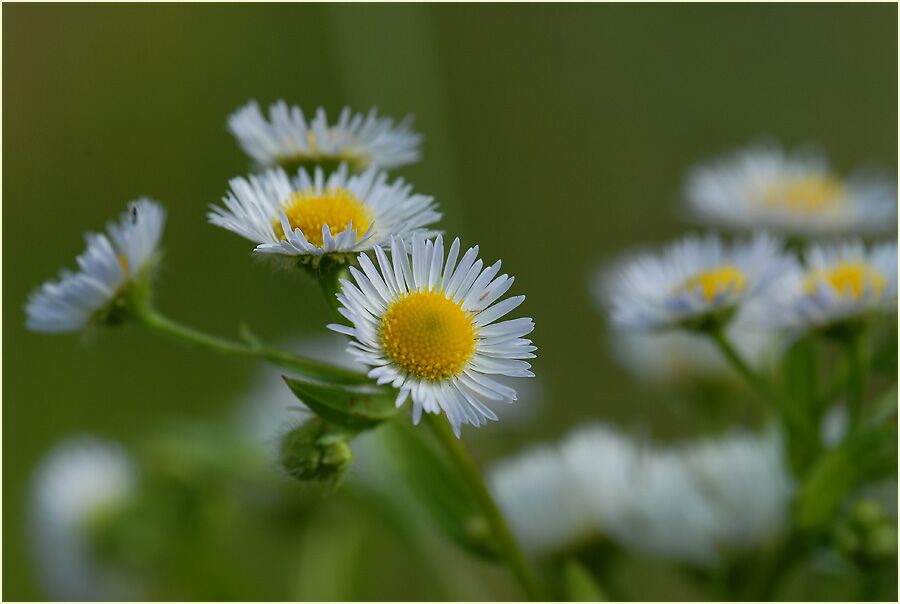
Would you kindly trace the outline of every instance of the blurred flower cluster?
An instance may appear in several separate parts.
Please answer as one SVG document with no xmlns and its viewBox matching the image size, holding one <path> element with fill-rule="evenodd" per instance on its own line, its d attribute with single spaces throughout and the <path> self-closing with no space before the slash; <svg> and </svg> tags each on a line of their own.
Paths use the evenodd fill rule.
<svg viewBox="0 0 900 604">
<path fill-rule="evenodd" d="M 776 598 L 819 599 L 831 596 L 839 583 L 847 598 L 896 597 L 896 503 L 897 193 L 895 180 L 868 170 L 843 178 L 833 172 L 822 154 L 809 150 L 789 153 L 770 143 L 735 152 L 691 170 L 683 192 L 690 217 L 731 231 L 727 237 L 713 232 L 690 235 L 657 251 L 641 250 L 602 264 L 591 284 L 600 307 L 610 317 L 610 349 L 628 373 L 672 407 L 679 399 L 696 436 L 663 446 L 610 425 L 579 428 L 557 445 L 541 445 L 495 465 L 491 473 L 492 488 L 525 547 L 550 560 L 574 551 L 608 569 L 622 553 L 667 559 L 707 579 L 716 598 Z M 791 591 L 791 581 L 815 577 L 812 588 Z M 753 408 L 739 408 L 749 392 Z M 862 514 L 871 522 L 864 529 L 856 519 Z"/>
<path fill-rule="evenodd" d="M 436 228 L 442 216 L 435 200 L 385 171 L 419 160 L 421 139 L 410 122 L 344 110 L 333 124 L 321 108 L 308 120 L 300 108 L 278 101 L 266 115 L 254 101 L 228 117 L 227 126 L 252 162 L 252 173 L 232 179 L 220 203 L 209 206 L 208 221 L 251 242 L 253 255 L 313 279 L 333 316 L 328 335 L 273 344 L 243 325 L 236 340 L 211 335 L 175 321 L 156 309 L 153 293 L 166 214 L 161 204 L 142 197 L 100 234 L 89 234 L 77 268 L 35 290 L 26 306 L 26 325 L 38 332 L 78 332 L 113 326 L 137 327 L 198 349 L 270 365 L 224 418 L 205 422 L 176 421 L 149 431 L 131 450 L 89 435 L 61 442 L 35 471 L 29 509 L 35 567 L 50 597 L 62 599 L 372 599 L 360 572 L 365 540 L 386 532 L 402 551 L 387 560 L 364 560 L 368 567 L 415 565 L 408 584 L 438 599 L 465 599 L 466 573 L 501 564 L 529 600 L 626 599 L 630 593 L 620 570 L 630 559 L 662 561 L 716 599 L 822 598 L 836 584 L 850 597 L 875 598 L 896 594 L 896 500 L 897 196 L 895 180 L 869 171 L 842 178 L 813 150 L 789 154 L 770 143 L 715 160 L 690 172 L 683 192 L 692 217 L 731 232 L 693 234 L 658 251 L 637 251 L 602 265 L 591 283 L 600 308 L 611 320 L 610 351 L 636 381 L 670 401 L 683 401 L 694 436 L 667 443 L 594 418 L 555 444 L 538 444 L 491 465 L 484 477 L 461 440 L 464 425 L 521 421 L 539 399 L 540 385 L 530 387 L 533 319 L 508 317 L 526 298 L 508 294 L 515 279 Z M 450 566 L 439 562 L 458 550 L 470 555 Z"/>
</svg>

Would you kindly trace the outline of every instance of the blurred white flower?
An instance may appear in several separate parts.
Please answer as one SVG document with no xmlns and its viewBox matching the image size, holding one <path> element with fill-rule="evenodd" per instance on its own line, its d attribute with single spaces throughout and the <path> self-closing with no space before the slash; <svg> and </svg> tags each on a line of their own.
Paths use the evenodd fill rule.
<svg viewBox="0 0 900 604">
<path fill-rule="evenodd" d="M 325 254 L 346 254 L 369 250 L 376 245 L 389 243 L 392 236 L 401 236 L 407 243 L 413 233 L 433 234 L 426 227 L 441 218 L 431 197 L 412 193 L 412 187 L 399 178 L 389 185 L 386 174 L 373 167 L 358 175 L 349 176 L 345 164 L 327 176 L 319 166 L 311 175 L 301 168 L 292 180 L 281 167 L 246 178 L 240 177 L 230 180 L 230 192 L 223 199 L 224 207 L 212 206 L 208 216 L 210 223 L 231 231 L 257 244 L 255 251 L 268 254 L 318 258 Z"/>
<path fill-rule="evenodd" d="M 659 329 L 703 322 L 738 309 L 770 286 L 791 263 L 791 259 L 781 252 L 781 243 L 765 234 L 757 234 L 752 239 L 727 245 L 717 236 L 690 236 L 671 244 L 660 253 L 639 253 L 621 261 L 611 268 L 602 271 L 597 282 L 596 293 L 608 305 L 612 323 L 619 327 L 643 330 Z"/>
<path fill-rule="evenodd" d="M 726 380 L 739 379 L 733 368 L 723 357 L 721 352 L 707 337 L 689 332 L 672 330 L 652 332 L 641 332 L 616 330 L 611 333 L 610 345 L 616 359 L 637 381 L 661 384 L 691 383 L 698 380 Z M 779 335 L 775 331 L 755 329 L 736 321 L 728 326 L 727 333 L 729 340 L 751 367 L 758 369 L 765 367 L 774 357 L 780 343 Z"/>
<path fill-rule="evenodd" d="M 111 600 L 135 597 L 135 587 L 123 575 L 103 566 L 94 554 L 90 540 L 91 524 L 99 517 L 126 503 L 134 493 L 137 479 L 135 467 L 125 452 L 116 445 L 87 437 L 65 440 L 47 455 L 33 477 L 30 494 L 29 521 L 32 551 L 35 557 L 38 576 L 48 595 L 55 600 Z"/>
<path fill-rule="evenodd" d="M 550 447 L 538 447 L 527 451 L 516 457 L 497 463 L 490 471 L 487 478 L 496 499 L 522 547 L 531 552 L 558 551 L 589 540 L 597 535 L 592 510 L 582 490 L 572 486 L 576 483 L 575 477 L 571 476 L 557 449 Z"/>
<path fill-rule="evenodd" d="M 685 193 L 691 211 L 697 218 L 715 225 L 738 229 L 767 228 L 786 234 L 803 236 L 824 234 L 889 233 L 897 227 L 897 188 L 895 179 L 860 172 L 844 180 L 832 171 L 824 155 L 811 151 L 788 153 L 775 145 L 757 145 L 731 153 L 694 169 L 686 180 Z"/>
<path fill-rule="evenodd" d="M 760 435 L 739 432 L 712 439 L 700 439 L 669 447 L 655 447 L 625 435 L 608 426 L 598 425 L 579 429 L 557 447 L 542 449 L 539 457 L 530 452 L 496 465 L 490 474 L 492 491 L 511 522 L 512 529 L 535 555 L 573 547 L 597 535 L 604 535 L 635 551 L 702 565 L 712 565 L 724 552 L 758 546 L 778 533 L 784 524 L 793 486 L 782 459 L 781 441 L 773 430 Z"/>
<path fill-rule="evenodd" d="M 63 332 L 80 330 L 93 321 L 114 320 L 112 305 L 132 281 L 144 277 L 153 264 L 165 221 L 165 211 L 159 204 L 148 199 L 140 199 L 129 204 L 129 208 L 118 220 L 107 224 L 108 235 L 91 233 L 86 234 L 87 249 L 77 259 L 80 270 L 74 273 L 63 269 L 59 281 L 46 283 L 31 295 L 26 306 L 27 326 L 31 330 L 45 332 Z"/>
<path fill-rule="evenodd" d="M 898 250 L 896 242 L 880 243 L 868 248 L 860 241 L 853 241 L 810 246 L 805 252 L 804 266 L 791 268 L 777 288 L 772 288 L 765 296 L 765 304 L 760 305 L 756 320 L 774 327 L 788 327 L 800 329 L 823 327 L 875 314 L 897 313 L 897 290 Z"/>
<path fill-rule="evenodd" d="M 268 121 L 256 102 L 252 101 L 232 114 L 228 120 L 228 127 L 244 151 L 261 166 L 268 167 L 279 165 L 291 167 L 318 162 L 347 162 L 357 169 L 363 169 L 371 165 L 385 169 L 395 168 L 419 160 L 421 136 L 411 129 L 411 115 L 397 124 L 391 118 L 379 117 L 375 108 L 366 115 L 351 113 L 350 108 L 344 108 L 336 124 L 330 126 L 324 109 L 319 108 L 313 119 L 307 121 L 300 107 L 287 105 L 283 100 L 270 106 Z"/>
<path fill-rule="evenodd" d="M 515 296 L 501 300 L 515 279 L 499 272 L 501 261 L 485 269 L 475 246 L 460 257 L 460 241 L 455 238 L 446 257 L 442 235 L 431 241 L 417 234 L 412 241 L 411 259 L 401 239 L 393 238 L 390 261 L 382 248 L 376 246 L 375 253 L 379 268 L 363 253 L 358 258 L 362 270 L 350 267 L 355 284 L 342 279 L 339 311 L 353 325 L 333 324 L 328 327 L 353 338 L 347 350 L 358 360 L 371 368 L 368 375 L 381 384 L 390 384 L 398 389 L 397 406 L 412 398 L 413 422 L 418 423 L 423 411 L 434 414 L 444 413 L 458 437 L 463 423 L 479 426 L 498 417 L 485 402 L 512 403 L 517 397 L 515 390 L 496 381 L 493 376 L 534 377 L 527 359 L 534 358 L 535 347 L 525 336 L 535 328 L 530 317 L 499 321 L 523 302 L 526 296 Z"/>
</svg>

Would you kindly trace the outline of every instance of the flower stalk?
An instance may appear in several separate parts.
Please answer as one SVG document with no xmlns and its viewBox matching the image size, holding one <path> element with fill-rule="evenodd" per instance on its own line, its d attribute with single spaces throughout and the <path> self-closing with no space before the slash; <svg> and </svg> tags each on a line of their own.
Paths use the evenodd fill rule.
<svg viewBox="0 0 900 604">
<path fill-rule="evenodd" d="M 131 316 L 135 322 L 155 333 L 166 336 L 189 346 L 216 353 L 257 358 L 312 378 L 329 379 L 338 379 L 356 382 L 365 381 L 365 376 L 356 372 L 326 363 L 256 343 L 248 345 L 211 335 L 177 322 L 160 313 L 149 305 L 141 305 L 133 309 Z"/>
<path fill-rule="evenodd" d="M 447 421 L 436 415 L 426 414 L 426 419 L 432 431 L 457 468 L 479 504 L 490 526 L 493 535 L 497 541 L 498 550 L 530 601 L 540 601 L 544 599 L 542 591 L 526 558 L 486 485 L 480 471 L 460 439 L 455 437 Z"/>
<path fill-rule="evenodd" d="M 737 350 L 731 342 L 722 326 L 718 326 L 708 331 L 709 336 L 729 363 L 762 398 L 774 404 L 776 403 L 774 392 L 768 382 L 751 367 Z"/>
</svg>

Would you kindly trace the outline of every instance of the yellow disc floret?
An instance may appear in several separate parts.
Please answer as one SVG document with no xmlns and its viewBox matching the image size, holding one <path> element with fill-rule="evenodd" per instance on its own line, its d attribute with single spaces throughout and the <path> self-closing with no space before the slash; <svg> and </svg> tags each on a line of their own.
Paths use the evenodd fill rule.
<svg viewBox="0 0 900 604">
<path fill-rule="evenodd" d="M 828 269 L 814 272 L 807 277 L 805 287 L 807 293 L 814 293 L 820 283 L 827 283 L 837 292 L 840 297 L 857 299 L 861 297 L 865 291 L 869 290 L 876 295 L 883 293 L 886 286 L 886 279 L 882 274 L 866 264 L 861 262 L 841 262 Z"/>
<path fill-rule="evenodd" d="M 710 303 L 717 294 L 726 291 L 731 291 L 735 293 L 742 291 L 746 283 L 746 277 L 736 266 L 726 264 L 716 268 L 698 273 L 690 277 L 675 292 L 695 292 L 699 290 L 705 300 Z"/>
<path fill-rule="evenodd" d="M 808 175 L 787 180 L 767 188 L 763 194 L 763 200 L 767 205 L 783 207 L 790 210 L 806 214 L 811 214 L 827 211 L 840 204 L 845 197 L 846 191 L 840 180 L 826 175 Z"/>
<path fill-rule="evenodd" d="M 323 227 L 327 226 L 332 237 L 345 230 L 351 222 L 357 233 L 357 241 L 367 232 L 374 220 L 373 212 L 349 190 L 342 188 L 330 188 L 325 191 L 318 191 L 311 189 L 296 192 L 284 203 L 283 208 L 292 229 L 300 228 L 309 243 L 321 248 L 324 242 L 322 232 Z M 278 239 L 285 239 L 285 234 L 280 222 L 276 219 L 273 224 Z"/>
<path fill-rule="evenodd" d="M 391 303 L 381 321 L 381 338 L 384 349 L 389 359 L 413 375 L 428 380 L 437 380 L 454 376 L 462 371 L 475 352 L 476 336 L 471 314 L 440 292 L 414 292 L 403 296 Z"/>
</svg>

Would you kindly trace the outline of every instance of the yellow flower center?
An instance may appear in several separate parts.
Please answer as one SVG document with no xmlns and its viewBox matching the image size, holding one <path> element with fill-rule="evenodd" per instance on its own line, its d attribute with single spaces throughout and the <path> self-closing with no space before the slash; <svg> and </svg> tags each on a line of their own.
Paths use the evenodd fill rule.
<svg viewBox="0 0 900 604">
<path fill-rule="evenodd" d="M 129 264 L 127 258 L 124 254 L 119 254 L 118 259 L 119 263 L 124 273 L 127 277 L 129 270 Z"/>
<path fill-rule="evenodd" d="M 857 299 L 861 297 L 868 287 L 876 295 L 882 294 L 886 286 L 886 279 L 882 274 L 864 263 L 856 262 L 841 262 L 827 270 L 817 271 L 809 275 L 805 283 L 805 289 L 807 293 L 814 293 L 820 283 L 827 283 L 837 292 L 840 297 Z"/>
<path fill-rule="evenodd" d="M 811 175 L 788 180 L 769 187 L 763 192 L 763 200 L 766 205 L 782 207 L 799 213 L 810 214 L 829 210 L 840 204 L 845 197 L 845 189 L 842 183 L 837 179 L 829 176 L 819 175 Z"/>
<path fill-rule="evenodd" d="M 429 380 L 437 380 L 453 376 L 461 372 L 475 352 L 475 329 L 470 313 L 440 292 L 415 292 L 403 296 L 391 303 L 382 319 L 380 335 L 384 349 L 389 359 L 415 376 Z"/>
<path fill-rule="evenodd" d="M 295 192 L 283 206 L 292 229 L 300 228 L 309 243 L 321 248 L 324 244 L 322 229 L 327 226 L 332 237 L 345 230 L 351 222 L 357 233 L 357 241 L 367 232 L 374 220 L 373 212 L 349 190 L 341 188 L 331 188 L 323 192 L 318 192 L 313 189 Z M 285 234 L 280 222 L 277 218 L 273 223 L 276 235 L 280 239 L 285 239 Z"/>
<path fill-rule="evenodd" d="M 723 265 L 716 268 L 698 273 L 688 278 L 680 287 L 676 288 L 676 292 L 696 292 L 698 288 L 707 302 L 711 302 L 718 293 L 729 290 L 736 293 L 741 291 L 746 283 L 746 277 L 738 268 L 732 265 Z"/>
</svg>

